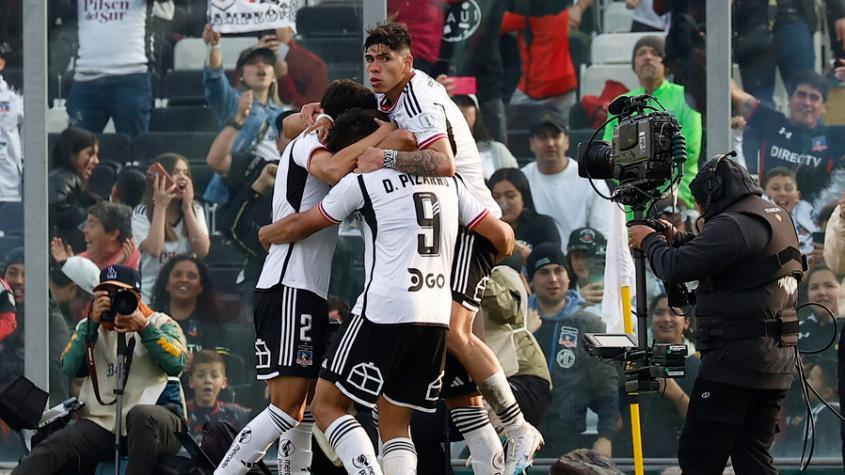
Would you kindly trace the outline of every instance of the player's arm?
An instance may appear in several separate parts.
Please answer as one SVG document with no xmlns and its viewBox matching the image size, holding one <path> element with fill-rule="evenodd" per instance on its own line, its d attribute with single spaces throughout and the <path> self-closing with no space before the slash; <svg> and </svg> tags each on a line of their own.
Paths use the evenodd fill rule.
<svg viewBox="0 0 845 475">
<path fill-rule="evenodd" d="M 515 238 L 513 230 L 510 225 L 504 222 L 487 212 L 485 213 L 467 226 L 467 228 L 485 237 L 491 242 L 498 252 L 496 259 L 497 262 L 512 254 L 515 246 Z"/>
<path fill-rule="evenodd" d="M 308 168 L 309 173 L 328 184 L 333 185 L 346 175 L 355 169 L 359 156 L 366 150 L 371 147 L 381 146 L 386 148 L 407 149 L 409 140 L 412 147 L 416 146 L 411 132 L 397 130 L 395 124 L 384 121 L 376 131 L 355 143 L 344 148 L 333 155 L 328 150 L 319 150 L 312 155 Z"/>
<path fill-rule="evenodd" d="M 741 89 L 734 80 L 731 80 L 730 91 L 731 95 L 731 99 L 737 111 L 741 115 L 747 120 L 751 118 L 758 105 L 758 100 L 752 95 Z"/>
<path fill-rule="evenodd" d="M 270 244 L 276 244 L 289 243 L 301 240 L 322 229 L 337 224 L 329 219 L 320 210 L 318 205 L 305 212 L 297 213 L 288 216 L 276 222 L 261 227 L 259 231 L 259 239 L 264 246 L 268 248 Z"/>
<path fill-rule="evenodd" d="M 409 151 L 398 150 L 394 169 L 411 175 L 422 176 L 442 176 L 447 177 L 454 176 L 456 171 L 454 155 L 448 140 L 444 137 L 424 146 L 424 149 Z M 372 147 L 365 150 L 358 159 L 355 173 L 367 173 L 375 171 L 384 167 L 386 150 L 396 150 L 382 146 L 378 148 Z"/>
</svg>

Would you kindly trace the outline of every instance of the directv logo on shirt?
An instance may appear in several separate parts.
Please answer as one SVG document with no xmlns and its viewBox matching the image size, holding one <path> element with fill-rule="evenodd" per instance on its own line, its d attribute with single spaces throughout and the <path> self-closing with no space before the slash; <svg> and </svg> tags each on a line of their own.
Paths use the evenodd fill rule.
<svg viewBox="0 0 845 475">
<path fill-rule="evenodd" d="M 770 157 L 780 159 L 793 164 L 810 166 L 813 167 L 819 167 L 823 165 L 823 159 L 814 155 L 804 154 L 799 154 L 785 148 L 773 145 L 770 151 Z M 817 152 L 822 150 L 813 150 Z"/>
</svg>

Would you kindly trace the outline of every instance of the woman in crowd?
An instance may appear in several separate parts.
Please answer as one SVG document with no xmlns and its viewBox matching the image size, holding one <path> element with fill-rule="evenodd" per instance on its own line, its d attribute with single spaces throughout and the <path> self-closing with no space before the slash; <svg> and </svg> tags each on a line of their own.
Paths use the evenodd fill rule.
<svg viewBox="0 0 845 475">
<path fill-rule="evenodd" d="M 100 202 L 88 209 L 82 232 L 86 246 L 85 251 L 77 254 L 94 262 L 100 270 L 112 265 L 119 264 L 138 269 L 140 261 L 140 254 L 132 237 L 131 220 L 132 209 L 124 205 L 108 202 Z M 54 237 L 51 242 L 51 254 L 56 263 L 64 263 L 70 257 L 74 255 L 74 251 L 62 238 Z"/>
<path fill-rule="evenodd" d="M 147 303 L 151 300 L 154 285 L 163 264 L 176 254 L 192 253 L 202 259 L 209 253 L 210 243 L 209 233 L 202 206 L 195 201 L 193 184 L 187 158 L 171 152 L 160 156 L 155 159 L 170 175 L 173 184 L 168 186 L 166 178 L 157 177 L 154 181 L 148 182 L 142 203 L 135 208 L 132 219 L 132 232 L 139 244 L 141 253 L 142 296 Z"/>
<path fill-rule="evenodd" d="M 69 127 L 61 133 L 53 150 L 52 159 L 52 170 L 49 174 L 48 180 L 49 218 L 52 235 L 61 237 L 77 253 L 85 250 L 86 244 L 80 228 L 86 218 L 88 208 L 97 203 L 99 199 L 95 194 L 87 190 L 88 181 L 99 162 L 98 154 L 99 150 L 97 136 L 82 129 Z"/>
<path fill-rule="evenodd" d="M 209 26 L 205 27 L 203 38 L 210 48 L 208 63 L 203 76 L 205 96 L 209 106 L 214 112 L 222 129 L 213 142 L 207 157 L 208 164 L 218 175 L 213 178 L 203 197 L 208 201 L 224 203 L 228 200 L 228 192 L 219 176 L 226 176 L 233 164 L 233 154 L 239 160 L 252 160 L 246 154 L 260 157 L 268 161 L 278 160 L 276 119 L 283 110 L 277 91 L 276 77 L 285 75 L 284 63 L 277 60 L 276 54 L 269 48 L 260 45 L 243 50 L 238 58 L 236 72 L 241 90 L 233 88 L 222 66 L 223 59 L 219 46 L 220 35 Z"/>
<path fill-rule="evenodd" d="M 487 183 L 502 211 L 502 220 L 513 226 L 517 242 L 515 251 L 522 257 L 523 263 L 534 247 L 545 242 L 551 242 L 561 246 L 561 240 L 557 227 L 553 218 L 536 212 L 534 206 L 529 184 L 524 174 L 518 168 L 501 168 L 493 173 Z"/>
<path fill-rule="evenodd" d="M 831 341 L 833 329 L 831 317 L 826 310 L 817 305 L 824 305 L 831 311 L 835 318 L 839 318 L 839 302 L 841 287 L 841 277 L 824 265 L 818 265 L 808 272 L 804 279 L 807 283 L 807 303 L 819 304 L 806 307 L 806 316 L 802 315 L 800 322 L 800 339 L 799 346 L 801 350 L 812 350 L 819 349 Z M 834 350 L 832 346 L 820 355 L 805 355 L 805 359 L 813 359 L 824 354 L 832 357 Z"/>
<path fill-rule="evenodd" d="M 505 168 L 518 168 L 517 161 L 505 144 L 494 140 L 486 128 L 475 96 L 470 95 L 453 96 L 453 101 L 457 104 L 464 116 L 476 142 L 481 158 L 485 179 L 489 179 L 495 171 Z"/>
<path fill-rule="evenodd" d="M 179 323 L 186 337 L 189 353 L 193 353 L 206 349 L 213 349 L 226 347 L 227 340 L 207 266 L 197 258 L 188 254 L 181 254 L 172 257 L 162 266 L 153 287 L 151 307 L 170 316 Z"/>
</svg>

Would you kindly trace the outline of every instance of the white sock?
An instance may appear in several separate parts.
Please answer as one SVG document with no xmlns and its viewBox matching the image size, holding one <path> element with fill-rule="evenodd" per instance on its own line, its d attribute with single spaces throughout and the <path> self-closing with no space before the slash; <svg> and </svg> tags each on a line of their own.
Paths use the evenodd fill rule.
<svg viewBox="0 0 845 475">
<path fill-rule="evenodd" d="M 523 415 L 505 375 L 503 371 L 500 369 L 478 385 L 478 389 L 484 398 L 492 408 L 504 426 L 508 429 L 517 427 L 521 425 L 525 422 Z"/>
<path fill-rule="evenodd" d="M 314 419 L 310 409 L 307 409 L 302 420 L 298 425 L 283 434 L 279 440 L 278 453 L 278 471 L 279 475 L 305 475 L 311 473 L 310 468 L 312 461 L 312 439 L 314 424 Z"/>
<path fill-rule="evenodd" d="M 417 475 L 417 456 L 413 442 L 410 438 L 393 438 L 384 443 L 381 453 L 382 463 L 385 475 Z"/>
<path fill-rule="evenodd" d="M 378 464 L 374 449 L 363 427 L 351 416 L 346 415 L 338 418 L 331 423 L 325 432 L 333 449 L 343 463 L 344 467 L 350 475 L 383 475 L 381 468 Z"/>
<path fill-rule="evenodd" d="M 280 409 L 271 404 L 247 424 L 236 436 L 226 455 L 214 472 L 215 475 L 242 475 L 247 473 L 255 463 L 262 459 L 270 445 L 278 439 L 280 435 L 289 430 L 297 424 L 296 420 Z"/>
<path fill-rule="evenodd" d="M 481 407 L 472 406 L 453 409 L 450 412 L 452 419 L 464 438 L 470 451 L 473 472 L 478 474 L 489 473 L 500 473 L 504 467 L 504 451 L 498 435 L 490 422 L 485 409 Z"/>
</svg>

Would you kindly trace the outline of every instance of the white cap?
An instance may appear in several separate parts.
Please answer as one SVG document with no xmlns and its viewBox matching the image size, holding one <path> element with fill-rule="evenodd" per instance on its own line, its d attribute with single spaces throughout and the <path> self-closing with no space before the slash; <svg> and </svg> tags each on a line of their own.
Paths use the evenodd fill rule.
<svg viewBox="0 0 845 475">
<path fill-rule="evenodd" d="M 65 263 L 62 268 L 62 272 L 72 281 L 84 291 L 92 295 L 94 294 L 94 287 L 99 284 L 99 278 L 100 270 L 94 262 L 84 257 L 78 256 L 71 256 Z"/>
</svg>

